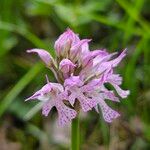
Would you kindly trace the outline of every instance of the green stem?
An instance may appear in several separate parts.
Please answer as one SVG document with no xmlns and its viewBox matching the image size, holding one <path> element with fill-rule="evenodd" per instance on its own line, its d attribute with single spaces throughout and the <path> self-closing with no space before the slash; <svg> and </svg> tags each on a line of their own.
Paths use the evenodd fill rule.
<svg viewBox="0 0 150 150">
<path fill-rule="evenodd" d="M 71 150 L 79 150 L 80 137 L 79 132 L 79 116 L 76 117 L 76 118 L 72 120 L 71 135 Z"/>
</svg>

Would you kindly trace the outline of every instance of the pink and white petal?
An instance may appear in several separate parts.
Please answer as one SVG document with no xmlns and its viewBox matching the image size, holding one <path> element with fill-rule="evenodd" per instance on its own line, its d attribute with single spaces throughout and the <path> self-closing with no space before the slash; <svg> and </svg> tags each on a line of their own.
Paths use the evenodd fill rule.
<svg viewBox="0 0 150 150">
<path fill-rule="evenodd" d="M 73 63 L 68 59 L 64 59 L 60 62 L 59 67 L 59 68 L 63 73 L 67 73 L 74 69 L 76 65 Z"/>
<path fill-rule="evenodd" d="M 80 86 L 84 85 L 83 84 L 83 80 L 82 82 L 79 76 L 71 76 L 71 77 L 65 80 L 64 85 L 66 87 Z"/>
<path fill-rule="evenodd" d="M 47 50 L 40 49 L 30 49 L 32 50 L 27 50 L 28 53 L 37 53 L 39 56 L 47 66 L 50 66 L 52 62 L 52 56 L 50 55 L 51 54 L 46 51 Z"/>
<path fill-rule="evenodd" d="M 90 39 L 88 40 L 87 41 L 83 43 L 81 49 L 82 47 L 82 55 L 84 55 L 90 52 L 89 47 L 88 41 L 89 42 L 92 40 Z"/>
<path fill-rule="evenodd" d="M 102 86 L 100 85 L 104 82 L 100 79 L 94 79 L 92 80 L 87 84 L 81 87 L 81 90 L 84 92 L 95 90 L 100 86 Z"/>
<path fill-rule="evenodd" d="M 88 65 L 89 62 L 92 61 L 92 57 L 90 52 L 88 53 L 84 55 L 83 54 L 83 58 L 81 58 L 81 63 L 83 69 L 86 65 Z"/>
<path fill-rule="evenodd" d="M 125 49 L 118 57 L 108 62 L 112 67 L 116 67 L 126 55 L 126 53 L 127 49 Z"/>
<path fill-rule="evenodd" d="M 29 98 L 25 99 L 25 101 L 38 99 L 38 97 L 42 94 L 38 91 L 31 96 Z"/>
<path fill-rule="evenodd" d="M 103 50 L 93 50 L 95 51 L 90 51 L 87 53 L 83 55 L 82 66 L 83 67 L 85 67 L 87 64 L 89 67 L 89 63 L 91 63 L 91 61 L 93 65 L 93 59 L 98 56 L 101 58 L 109 54 L 105 51 Z"/>
<path fill-rule="evenodd" d="M 64 92 L 64 88 L 61 84 L 57 83 L 50 83 L 51 86 L 54 91 L 58 93 L 63 92 Z"/>
<path fill-rule="evenodd" d="M 26 101 L 34 99 L 37 99 L 43 101 L 47 101 L 49 99 L 49 95 L 47 95 L 51 90 L 51 86 L 49 82 L 48 84 L 44 85 L 41 89 L 36 92 L 30 97 L 25 100 Z"/>
<path fill-rule="evenodd" d="M 104 93 L 100 93 L 100 94 L 102 97 L 102 99 L 107 99 L 111 100 L 115 102 L 120 102 L 118 97 L 116 97 L 114 93 L 112 92 L 114 91 L 105 91 Z"/>
<path fill-rule="evenodd" d="M 109 82 L 113 83 L 117 85 L 121 85 L 122 81 L 122 76 L 121 78 L 119 74 L 111 74 L 108 76 L 108 80 L 107 78 L 108 82 Z"/>
<path fill-rule="evenodd" d="M 109 55 L 109 53 L 105 50 L 93 50 L 95 51 L 91 51 L 92 55 L 93 58 L 97 56 L 99 56 L 103 57 Z"/>
<path fill-rule="evenodd" d="M 102 64 L 100 63 L 106 63 L 107 65 L 107 61 L 112 57 L 118 53 L 116 52 L 114 52 L 114 53 L 106 55 L 97 55 L 93 60 L 93 64 L 94 66 L 98 65 L 98 66 Z M 110 63 L 109 62 L 109 64 L 110 64 Z"/>
<path fill-rule="evenodd" d="M 78 43 L 71 47 L 70 52 L 70 56 L 71 60 L 75 60 L 74 61 L 79 59 L 79 58 L 82 53 L 82 46 L 86 45 L 84 44 L 89 42 L 92 41 L 88 39 L 84 39 L 78 42 Z"/>
<path fill-rule="evenodd" d="M 113 85 L 117 92 L 119 96 L 123 97 L 121 98 L 126 98 L 130 93 L 130 91 L 128 90 L 122 90 L 118 85 L 111 83 Z"/>
<path fill-rule="evenodd" d="M 50 101 L 45 102 L 42 108 L 42 113 L 44 116 L 48 116 L 48 115 L 51 110 L 55 105 L 54 106 L 54 101 L 52 100 L 48 100 Z"/>
<path fill-rule="evenodd" d="M 75 93 L 71 93 L 71 94 L 68 98 L 69 101 L 72 106 L 74 105 L 76 98 L 76 94 Z"/>
</svg>

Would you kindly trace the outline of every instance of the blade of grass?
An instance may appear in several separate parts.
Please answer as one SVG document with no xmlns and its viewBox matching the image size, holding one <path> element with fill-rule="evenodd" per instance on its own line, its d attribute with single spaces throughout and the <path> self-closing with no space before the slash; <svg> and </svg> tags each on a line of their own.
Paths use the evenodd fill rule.
<svg viewBox="0 0 150 150">
<path fill-rule="evenodd" d="M 53 49 L 51 45 L 47 46 L 49 45 L 47 45 L 35 35 L 26 29 L 22 28 L 17 25 L 1 21 L 0 22 L 0 28 L 1 30 L 5 30 L 19 34 L 28 40 L 36 46 L 36 47 L 45 49 L 49 50 L 50 49 L 52 50 Z M 51 51 L 51 52 L 54 57 L 54 51 Z"/>
<path fill-rule="evenodd" d="M 23 118 L 26 122 L 27 121 L 31 119 L 38 111 L 42 108 L 43 104 L 44 103 L 40 102 L 37 104 L 29 111 L 27 113 Z"/>
<path fill-rule="evenodd" d="M 143 48 L 143 44 L 145 43 L 145 37 L 143 37 L 139 42 L 136 48 L 135 47 L 135 51 L 129 61 L 127 65 L 126 64 L 126 69 L 124 73 L 125 73 L 125 77 L 124 77 L 126 81 L 125 83 L 124 83 L 127 88 L 128 86 L 131 91 L 131 92 L 130 96 L 127 99 L 127 101 L 122 101 L 125 102 L 128 108 L 129 113 L 130 112 L 131 112 L 135 111 L 133 110 L 133 106 L 135 101 L 131 101 L 132 98 L 132 100 L 136 99 L 136 97 L 138 93 L 137 88 L 138 88 L 137 81 L 135 75 L 135 73 L 136 63 L 139 57 L 142 52 Z"/>
<path fill-rule="evenodd" d="M 124 36 L 123 45 L 126 46 L 126 45 L 129 40 L 133 35 L 134 34 L 133 31 L 134 33 L 135 23 L 136 21 L 131 17 L 127 15 L 124 17 L 128 17 L 128 19 L 126 25 L 126 33 L 125 31 Z M 143 0 L 139 0 L 135 1 L 135 4 L 132 9 L 133 13 L 140 14 L 141 11 L 143 6 L 144 2 Z"/>
<path fill-rule="evenodd" d="M 87 14 L 87 16 L 91 18 L 91 19 L 106 25 L 109 26 L 116 28 L 120 30 L 122 30 L 126 32 L 126 25 L 125 27 L 124 22 L 117 22 L 111 21 L 108 17 L 100 15 L 92 14 Z M 142 35 L 142 31 L 140 29 L 134 28 L 133 31 L 134 35 L 142 36 L 140 35 Z"/>
<path fill-rule="evenodd" d="M 133 9 L 132 8 L 134 7 L 132 6 L 136 4 L 131 4 L 128 2 L 124 0 L 116 0 L 116 1 L 126 12 L 127 14 L 128 12 L 128 15 L 140 24 L 143 29 L 148 33 L 145 34 L 150 34 L 150 27 L 149 23 L 144 20 L 140 15 L 141 14 L 135 13 L 133 13 Z"/>
<path fill-rule="evenodd" d="M 32 67 L 16 84 L 5 97 L 1 102 L 0 105 L 0 117 L 2 116 L 5 111 L 6 111 L 9 106 L 15 99 L 22 90 L 31 82 L 38 73 L 42 70 L 44 66 L 42 65 L 40 64 L 42 63 L 38 63 Z"/>
</svg>

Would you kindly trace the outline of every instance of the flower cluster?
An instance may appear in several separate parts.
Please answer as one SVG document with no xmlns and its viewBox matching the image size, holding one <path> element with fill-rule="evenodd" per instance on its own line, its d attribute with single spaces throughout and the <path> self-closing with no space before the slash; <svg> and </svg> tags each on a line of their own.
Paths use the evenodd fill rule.
<svg viewBox="0 0 150 150">
<path fill-rule="evenodd" d="M 48 116 L 50 111 L 54 106 L 57 110 L 58 114 L 58 121 L 59 125 L 64 125 L 72 120 L 78 113 L 81 109 L 86 112 L 94 108 L 98 113 L 100 107 L 103 117 L 106 122 L 112 122 L 115 118 L 119 117 L 119 113 L 108 106 L 105 101 L 107 99 L 115 102 L 119 102 L 119 98 L 115 96 L 114 91 L 110 90 L 106 88 L 106 83 L 111 84 L 121 98 L 126 98 L 130 92 L 127 90 L 125 91 L 120 88 L 122 82 L 122 78 L 119 74 L 115 74 L 113 71 L 114 69 L 126 55 L 126 49 L 119 55 L 115 53 L 110 54 L 104 50 L 99 50 L 89 51 L 89 45 L 90 39 L 86 39 L 80 40 L 79 36 L 69 29 L 67 29 L 56 41 L 54 46 L 56 53 L 56 58 L 54 58 L 46 51 L 42 49 L 35 49 L 27 50 L 28 53 L 37 53 L 46 65 L 54 74 L 58 82 L 59 83 L 55 83 L 49 82 L 47 77 L 47 84 L 43 86 L 40 90 L 36 92 L 30 97 L 27 100 L 37 99 L 43 102 L 42 115 Z"/>
</svg>

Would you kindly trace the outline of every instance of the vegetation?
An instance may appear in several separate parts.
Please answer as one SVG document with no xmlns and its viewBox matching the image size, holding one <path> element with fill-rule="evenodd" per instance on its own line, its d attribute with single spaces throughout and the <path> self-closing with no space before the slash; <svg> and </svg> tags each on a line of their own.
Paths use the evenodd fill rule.
<svg viewBox="0 0 150 150">
<path fill-rule="evenodd" d="M 112 150 L 146 150 L 150 149 L 150 69 L 150 27 L 149 18 L 150 14 L 149 9 L 150 1 L 146 0 L 78 0 L 74 1 L 60 0 L 0 0 L 0 149 L 5 150 L 10 148 L 13 150 L 32 150 L 36 149 L 43 150 L 65 150 L 69 148 L 69 141 L 70 137 L 69 133 L 70 127 L 60 128 L 56 126 L 55 115 L 55 109 L 52 113 L 52 117 L 44 118 L 40 112 L 41 104 L 35 101 L 29 103 L 23 101 L 32 94 L 33 89 L 38 90 L 46 83 L 44 74 L 48 74 L 51 81 L 55 80 L 51 72 L 40 62 L 38 58 L 27 54 L 25 50 L 36 47 L 46 49 L 54 56 L 54 42 L 61 33 L 68 27 L 79 33 L 82 38 L 93 38 L 91 49 L 106 48 L 110 52 L 123 50 L 124 48 L 128 48 L 128 54 L 116 71 L 123 75 L 124 81 L 124 89 L 129 89 L 131 93 L 129 97 L 117 104 L 117 108 L 121 114 L 120 118 L 111 124 L 107 124 L 96 112 L 89 113 L 89 115 L 81 114 L 80 119 L 81 132 L 80 134 L 81 150 L 96 150 L 100 149 L 105 150 L 109 149 Z"/>
</svg>

